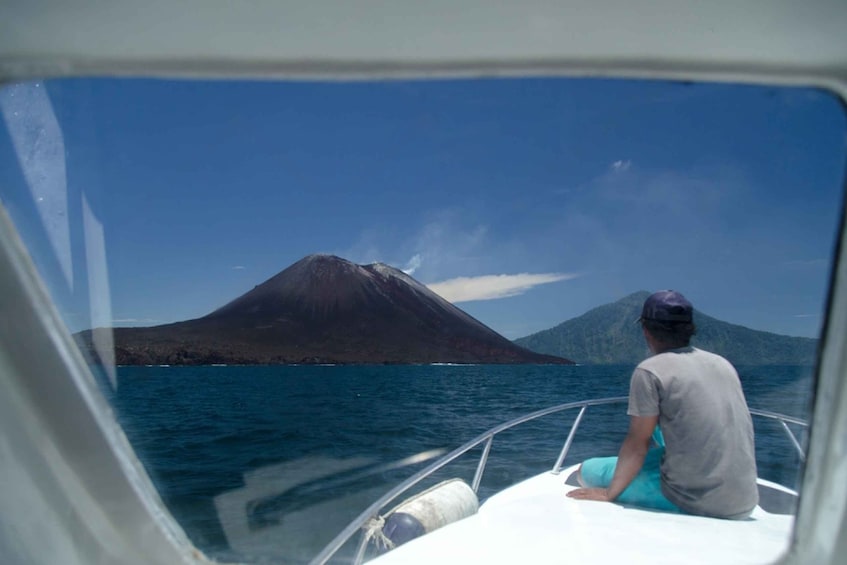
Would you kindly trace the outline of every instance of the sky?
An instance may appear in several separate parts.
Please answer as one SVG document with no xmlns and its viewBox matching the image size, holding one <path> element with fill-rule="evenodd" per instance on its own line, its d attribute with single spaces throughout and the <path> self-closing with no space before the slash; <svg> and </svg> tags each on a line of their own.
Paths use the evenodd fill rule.
<svg viewBox="0 0 847 565">
<path fill-rule="evenodd" d="M 813 89 L 651 81 L 551 78 L 320 82 L 153 80 L 125 79 L 65 79 L 6 86 L 1 92 L 0 198 L 15 223 L 59 309 L 72 331 L 107 324 L 122 326 L 155 325 L 203 316 L 256 286 L 308 254 L 331 253 L 361 264 L 380 261 L 401 269 L 511 340 L 546 329 L 637 291 L 672 288 L 685 294 L 699 311 L 732 323 L 787 335 L 815 337 L 820 332 L 837 226 L 841 216 L 846 139 L 844 110 L 835 96 Z"/>
</svg>

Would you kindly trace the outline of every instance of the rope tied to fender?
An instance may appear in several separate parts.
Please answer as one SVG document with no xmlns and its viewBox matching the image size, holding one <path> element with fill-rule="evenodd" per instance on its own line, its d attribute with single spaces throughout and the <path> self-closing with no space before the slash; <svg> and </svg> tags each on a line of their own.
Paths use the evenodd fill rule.
<svg viewBox="0 0 847 565">
<path fill-rule="evenodd" d="M 395 546 L 394 542 L 387 537 L 384 533 L 385 519 L 381 516 L 377 515 L 376 517 L 370 519 L 362 528 L 365 533 L 365 538 L 366 542 L 373 541 L 377 548 L 387 550 L 393 549 Z"/>
</svg>

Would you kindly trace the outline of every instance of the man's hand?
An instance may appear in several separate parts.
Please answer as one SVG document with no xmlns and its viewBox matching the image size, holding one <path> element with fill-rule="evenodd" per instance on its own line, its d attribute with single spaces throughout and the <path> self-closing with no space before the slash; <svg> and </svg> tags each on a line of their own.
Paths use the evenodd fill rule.
<svg viewBox="0 0 847 565">
<path fill-rule="evenodd" d="M 583 500 L 591 500 L 609 502 L 612 500 L 609 495 L 608 490 L 604 488 L 579 488 L 568 492 L 565 496 L 572 498 Z"/>
</svg>

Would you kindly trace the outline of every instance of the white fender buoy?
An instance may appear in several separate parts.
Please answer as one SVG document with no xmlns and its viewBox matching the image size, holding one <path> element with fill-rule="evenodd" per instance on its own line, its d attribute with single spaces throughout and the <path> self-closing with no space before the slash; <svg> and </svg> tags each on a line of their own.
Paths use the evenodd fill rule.
<svg viewBox="0 0 847 565">
<path fill-rule="evenodd" d="M 387 517 L 382 531 L 385 537 L 397 546 L 422 535 L 433 531 L 443 526 L 475 514 L 478 510 L 479 504 L 477 496 L 467 483 L 457 478 L 444 481 L 406 500 L 394 509 Z"/>
</svg>

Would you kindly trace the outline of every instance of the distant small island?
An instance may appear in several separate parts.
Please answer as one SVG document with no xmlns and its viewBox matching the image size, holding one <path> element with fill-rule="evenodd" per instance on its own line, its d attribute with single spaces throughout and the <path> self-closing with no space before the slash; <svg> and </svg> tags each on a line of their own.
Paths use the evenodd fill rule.
<svg viewBox="0 0 847 565">
<path fill-rule="evenodd" d="M 639 291 L 614 302 L 593 309 L 583 315 L 546 330 L 518 339 L 515 343 L 537 352 L 568 357 L 581 364 L 636 364 L 646 357 L 647 351 L 640 326 L 634 322 L 640 314 L 643 303 L 650 293 L 646 291 Z M 787 336 L 755 330 L 721 321 L 695 310 L 694 320 L 697 330 L 691 344 L 724 356 L 736 365 L 813 365 L 816 359 L 818 340 L 809 338 Z"/>
<path fill-rule="evenodd" d="M 118 365 L 307 364 L 408 364 L 452 363 L 463 364 L 573 364 L 570 360 L 559 356 L 533 352 L 512 342 L 445 300 L 405 273 L 384 264 L 358 265 L 333 255 L 309 255 L 250 291 L 202 318 L 153 327 L 113 329 L 115 360 Z M 97 329 L 79 332 L 76 337 L 83 350 L 94 357 L 93 337 Z"/>
</svg>

